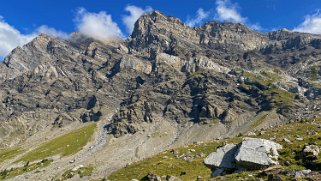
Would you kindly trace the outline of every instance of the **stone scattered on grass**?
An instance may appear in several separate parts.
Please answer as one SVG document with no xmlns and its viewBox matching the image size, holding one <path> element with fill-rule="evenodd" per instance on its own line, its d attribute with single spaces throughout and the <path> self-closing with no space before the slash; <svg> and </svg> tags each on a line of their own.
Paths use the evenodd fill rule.
<svg viewBox="0 0 321 181">
<path fill-rule="evenodd" d="M 303 152 L 305 157 L 309 159 L 317 159 L 319 155 L 320 151 L 319 147 L 316 145 L 308 145 L 304 147 Z"/>
<path fill-rule="evenodd" d="M 288 144 L 292 144 L 292 143 L 289 139 L 285 138 L 282 140 Z"/>
</svg>

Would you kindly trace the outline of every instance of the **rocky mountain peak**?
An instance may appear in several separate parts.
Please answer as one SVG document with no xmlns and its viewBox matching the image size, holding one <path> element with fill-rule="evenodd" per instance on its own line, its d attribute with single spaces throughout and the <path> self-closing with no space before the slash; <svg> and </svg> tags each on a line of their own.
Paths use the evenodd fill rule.
<svg viewBox="0 0 321 181">
<path fill-rule="evenodd" d="M 254 31 L 239 23 L 233 23 L 209 22 L 200 27 L 193 28 L 188 26 L 177 18 L 165 15 L 158 11 L 154 11 L 144 15 L 136 21 L 135 27 L 130 39 L 129 47 L 138 52 L 147 52 L 151 49 L 176 55 L 185 51 L 181 47 L 192 47 L 192 49 L 200 49 L 200 45 L 210 48 L 225 50 L 223 49 L 236 49 L 245 51 L 248 50 L 258 49 L 267 45 L 269 39 L 264 35 Z"/>
<path fill-rule="evenodd" d="M 170 24 L 175 27 L 175 23 L 178 26 L 184 26 L 184 23 L 179 20 L 178 18 L 164 15 L 164 14 L 159 11 L 152 11 L 152 12 L 144 14 L 136 21 L 132 37 L 135 37 L 141 32 L 139 31 L 148 30 L 149 27 L 154 24 Z M 172 27 L 167 27 L 170 29 L 172 29 Z M 161 28 L 160 26 L 159 28 Z"/>
<path fill-rule="evenodd" d="M 268 42 L 267 38 L 264 35 L 249 28 L 240 23 L 223 23 L 211 21 L 198 28 L 199 33 L 201 38 L 200 43 L 210 46 L 211 48 L 226 49 L 230 49 L 251 50 L 256 49 L 265 46 Z"/>
<path fill-rule="evenodd" d="M 320 45 L 321 40 L 321 36 L 312 34 L 298 32 L 292 31 L 285 29 L 275 31 L 271 32 L 267 35 L 271 41 L 271 45 L 267 47 L 270 49 L 280 49 L 284 50 L 291 49 L 300 49 L 308 46 L 312 46 L 314 48 L 320 49 L 321 47 L 321 43 Z"/>
<path fill-rule="evenodd" d="M 72 46 L 70 46 L 68 42 L 45 34 L 41 34 L 35 38 L 30 42 L 22 47 L 18 47 L 11 52 L 4 60 L 0 65 L 0 80 L 11 79 L 23 74 L 27 72 L 33 72 L 36 68 L 40 66 L 45 67 L 55 63 L 58 59 L 64 59 L 67 57 L 71 57 L 73 56 L 72 52 L 76 52 L 74 51 Z"/>
<path fill-rule="evenodd" d="M 167 16 L 158 11 L 153 11 L 153 12 L 146 14 L 139 18 L 135 24 L 134 30 L 129 41 L 129 47 L 134 50 L 138 52 L 148 52 L 148 49 L 153 49 L 157 51 L 173 52 L 173 49 L 177 42 L 190 45 L 193 44 L 198 44 L 199 40 L 197 33 L 193 28 L 189 27 L 178 19 L 178 18 Z"/>
</svg>

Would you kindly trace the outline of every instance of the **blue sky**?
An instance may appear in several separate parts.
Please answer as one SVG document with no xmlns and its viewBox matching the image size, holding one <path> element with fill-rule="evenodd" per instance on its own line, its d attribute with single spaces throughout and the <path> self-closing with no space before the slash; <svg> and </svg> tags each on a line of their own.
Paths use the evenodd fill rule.
<svg viewBox="0 0 321 181">
<path fill-rule="evenodd" d="M 321 34 L 321 0 L 189 0 L 134 0 L 130 1 L 122 0 L 56 0 L 52 1 L 36 0 L 4 0 L 0 7 L 0 58 L 6 56 L 13 48 L 25 44 L 40 33 L 45 33 L 63 38 L 67 38 L 71 32 L 77 31 L 82 33 L 87 36 L 99 39 L 105 39 L 117 37 L 123 38 L 128 36 L 136 19 L 143 13 L 152 9 L 161 11 L 167 15 L 175 16 L 192 26 L 198 26 L 209 20 L 240 22 L 260 31 L 271 31 L 277 29 L 286 28 L 291 30 Z"/>
</svg>

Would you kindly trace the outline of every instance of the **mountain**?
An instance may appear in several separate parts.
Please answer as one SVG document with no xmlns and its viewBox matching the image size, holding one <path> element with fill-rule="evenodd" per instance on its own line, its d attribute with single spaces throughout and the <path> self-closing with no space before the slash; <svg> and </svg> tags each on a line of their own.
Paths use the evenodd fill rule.
<svg viewBox="0 0 321 181">
<path fill-rule="evenodd" d="M 48 156 L 53 162 L 39 172 L 28 172 L 13 178 L 35 180 L 39 179 L 50 180 L 54 178 L 77 165 L 91 165 L 95 167 L 92 177 L 100 177 L 107 176 L 116 170 L 134 161 L 140 160 L 164 150 L 196 142 L 236 136 L 252 131 L 270 128 L 294 120 L 300 120 L 317 117 L 319 113 L 321 90 L 320 76 L 321 44 L 321 36 L 290 31 L 285 29 L 268 33 L 257 32 L 239 23 L 208 22 L 202 26 L 193 28 L 188 26 L 175 17 L 166 16 L 157 10 L 140 17 L 137 21 L 132 35 L 125 40 L 100 41 L 84 37 L 76 32 L 71 38 L 64 40 L 42 34 L 23 47 L 18 47 L 9 54 L 0 65 L 0 83 L 2 88 L 0 92 L 0 146 L 6 149 L 18 148 L 24 150 L 0 164 L 0 169 L 19 168 L 18 159 L 40 145 L 79 128 L 94 123 L 97 130 L 82 150 L 67 157 Z"/>
</svg>

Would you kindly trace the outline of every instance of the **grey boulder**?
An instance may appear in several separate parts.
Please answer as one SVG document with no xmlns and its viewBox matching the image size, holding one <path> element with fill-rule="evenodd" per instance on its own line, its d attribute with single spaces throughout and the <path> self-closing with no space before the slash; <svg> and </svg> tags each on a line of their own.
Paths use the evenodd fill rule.
<svg viewBox="0 0 321 181">
<path fill-rule="evenodd" d="M 244 138 L 235 156 L 236 164 L 241 167 L 243 167 L 247 169 L 258 169 L 278 164 L 277 160 L 279 155 L 277 151 L 279 149 L 283 149 L 282 145 L 279 144 L 269 140 L 254 138 Z"/>
<path fill-rule="evenodd" d="M 317 159 L 319 155 L 320 151 L 319 147 L 315 145 L 307 145 L 309 146 L 305 146 L 303 150 L 303 152 L 306 158 Z"/>
<path fill-rule="evenodd" d="M 207 157 L 206 157 L 204 161 L 205 165 L 206 165 L 212 168 L 217 168 L 215 167 L 224 168 L 235 168 L 235 154 L 238 148 L 238 146 L 234 144 L 228 144 L 224 146 L 217 149 L 216 151 L 212 153 Z"/>
<path fill-rule="evenodd" d="M 254 170 L 264 168 L 269 166 L 278 164 L 278 157 L 279 155 L 277 150 L 282 149 L 282 145 L 269 140 L 254 138 L 243 138 L 242 142 L 238 144 L 228 144 L 224 146 L 219 148 L 214 152 L 207 156 L 204 161 L 204 164 L 212 169 L 213 171 L 212 175 L 215 176 L 222 175 L 226 169 L 247 170 Z"/>
</svg>

